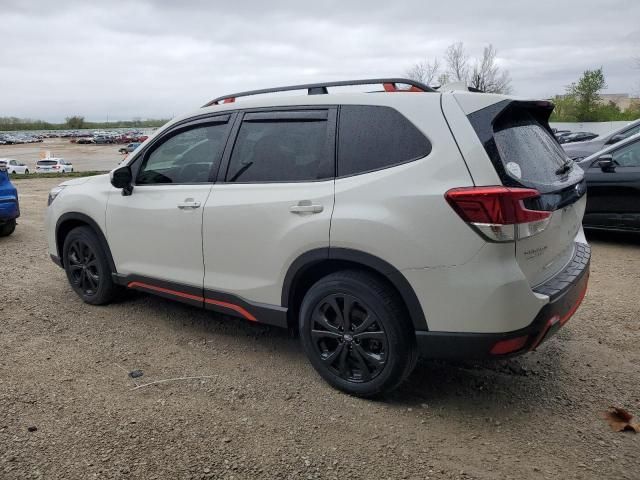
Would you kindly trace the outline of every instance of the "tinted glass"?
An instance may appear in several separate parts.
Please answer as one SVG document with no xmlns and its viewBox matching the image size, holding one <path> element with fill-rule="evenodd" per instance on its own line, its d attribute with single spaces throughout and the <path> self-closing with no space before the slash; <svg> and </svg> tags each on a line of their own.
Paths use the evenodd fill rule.
<svg viewBox="0 0 640 480">
<path fill-rule="evenodd" d="M 388 167 L 417 159 L 426 156 L 431 150 L 431 145 L 427 138 L 406 118 L 397 111 L 389 107 L 369 106 L 341 106 L 339 121 L 338 158 L 338 176 L 355 174 Z"/>
<path fill-rule="evenodd" d="M 44 161 L 39 161 L 38 160 L 37 165 L 43 166 L 47 166 L 56 165 L 57 163 L 57 161 L 43 160 Z"/>
<path fill-rule="evenodd" d="M 527 110 L 518 109 L 500 117 L 494 126 L 494 137 L 500 158 L 507 174 L 522 184 L 533 186 L 543 185 L 555 186 L 576 180 L 574 164 L 569 164 L 570 169 L 562 174 L 555 173 L 569 159 L 549 131 L 540 124 Z"/>
<path fill-rule="evenodd" d="M 204 183 L 209 181 L 209 177 L 213 164 L 219 161 L 225 144 L 229 127 L 227 122 L 213 125 L 198 126 L 173 135 L 153 150 L 146 158 L 138 174 L 137 184 Z"/>
<path fill-rule="evenodd" d="M 625 146 L 613 152 L 612 153 L 613 160 L 621 167 L 640 167 L 640 140 L 631 144 Z"/>
<path fill-rule="evenodd" d="M 284 182 L 317 180 L 332 177 L 334 168 L 331 137 L 328 131 L 329 125 L 326 119 L 306 120 L 244 121 L 239 132 L 230 161 L 226 178 L 228 182 Z"/>
</svg>

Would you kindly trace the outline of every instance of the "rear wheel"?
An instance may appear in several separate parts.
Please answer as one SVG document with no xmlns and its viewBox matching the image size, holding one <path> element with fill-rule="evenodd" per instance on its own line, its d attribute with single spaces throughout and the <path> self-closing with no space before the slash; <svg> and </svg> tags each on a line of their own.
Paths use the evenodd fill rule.
<svg viewBox="0 0 640 480">
<path fill-rule="evenodd" d="M 91 228 L 82 226 L 72 230 L 65 239 L 63 249 L 63 264 L 70 284 L 73 289 L 86 303 L 100 305 L 108 303 L 114 298 L 118 288 L 113 282 L 107 257 L 96 235 Z"/>
<path fill-rule="evenodd" d="M 26 174 L 29 174 L 29 170 L 27 169 L 26 168 L 24 173 Z"/>
<path fill-rule="evenodd" d="M 16 221 L 15 219 L 0 225 L 0 237 L 3 237 L 11 235 L 15 230 L 16 226 Z"/>
<path fill-rule="evenodd" d="M 357 396 L 372 396 L 393 390 L 409 375 L 415 365 L 417 353 L 412 325 L 400 300 L 394 290 L 378 277 L 362 271 L 342 271 L 327 276 L 312 286 L 305 296 L 300 310 L 300 332 L 303 348 L 313 366 L 326 381 L 338 389 Z"/>
</svg>

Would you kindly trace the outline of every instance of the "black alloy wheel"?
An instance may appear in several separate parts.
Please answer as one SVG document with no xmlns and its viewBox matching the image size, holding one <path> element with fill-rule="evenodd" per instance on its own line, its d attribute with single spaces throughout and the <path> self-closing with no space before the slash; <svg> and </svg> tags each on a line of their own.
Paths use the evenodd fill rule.
<svg viewBox="0 0 640 480">
<path fill-rule="evenodd" d="M 98 261 L 96 254 L 88 243 L 78 238 L 71 243 L 67 252 L 68 260 L 68 266 L 71 284 L 82 291 L 87 297 L 94 296 L 98 291 L 100 284 L 100 273 L 98 269 Z"/>
<path fill-rule="evenodd" d="M 84 302 L 95 305 L 102 305 L 110 302 L 119 291 L 119 287 L 114 284 L 108 256 L 94 231 L 89 226 L 80 226 L 71 230 L 65 238 L 62 251 L 62 261 L 70 284 L 73 289 L 81 298 Z"/>
<path fill-rule="evenodd" d="M 314 348 L 321 359 L 338 377 L 350 382 L 359 382 L 368 381 L 376 377 L 383 369 L 387 361 L 388 341 L 386 333 L 374 312 L 354 296 L 341 293 L 336 293 L 327 296 L 317 304 L 312 316 L 313 324 L 311 334 Z"/>
<path fill-rule="evenodd" d="M 391 391 L 403 382 L 413 369 L 417 359 L 417 351 L 414 327 L 398 293 L 384 277 L 361 270 L 343 270 L 328 275 L 318 280 L 306 293 L 301 303 L 299 315 L 299 327 L 301 342 L 308 359 L 319 374 L 332 386 L 350 394 L 365 397 L 371 397 Z"/>
</svg>

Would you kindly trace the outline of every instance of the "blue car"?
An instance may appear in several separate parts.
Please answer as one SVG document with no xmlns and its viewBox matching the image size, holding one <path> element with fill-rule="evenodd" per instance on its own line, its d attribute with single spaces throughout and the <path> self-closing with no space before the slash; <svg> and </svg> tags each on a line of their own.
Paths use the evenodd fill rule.
<svg viewBox="0 0 640 480">
<path fill-rule="evenodd" d="M 18 196 L 17 191 L 11 182 L 5 166 L 0 166 L 0 237 L 8 236 L 15 230 L 16 224 L 16 220 L 20 215 Z"/>
</svg>

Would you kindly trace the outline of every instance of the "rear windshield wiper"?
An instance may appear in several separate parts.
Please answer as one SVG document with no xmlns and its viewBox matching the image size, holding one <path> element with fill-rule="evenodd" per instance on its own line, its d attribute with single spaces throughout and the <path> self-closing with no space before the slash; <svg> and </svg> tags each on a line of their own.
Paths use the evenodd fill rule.
<svg viewBox="0 0 640 480">
<path fill-rule="evenodd" d="M 561 175 L 566 173 L 571 169 L 573 165 L 573 161 L 570 159 L 568 159 L 555 171 L 556 175 Z"/>
</svg>

